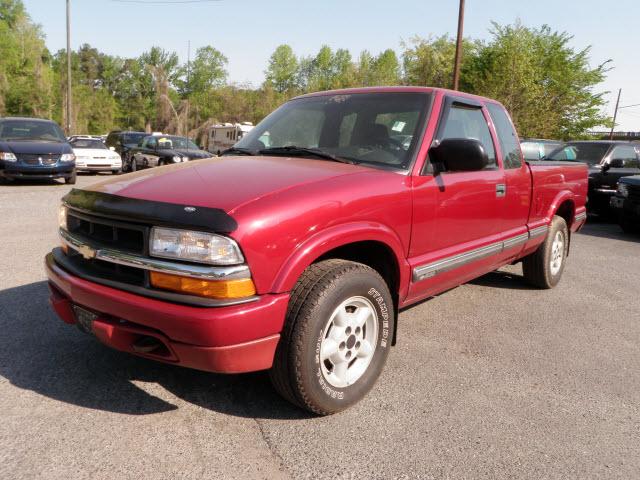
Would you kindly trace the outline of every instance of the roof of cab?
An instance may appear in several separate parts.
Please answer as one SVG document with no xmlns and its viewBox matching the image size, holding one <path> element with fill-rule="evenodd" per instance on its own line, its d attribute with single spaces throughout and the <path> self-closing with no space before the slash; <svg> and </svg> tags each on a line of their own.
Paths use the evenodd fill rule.
<svg viewBox="0 0 640 480">
<path fill-rule="evenodd" d="M 48 119 L 37 118 L 31 117 L 17 117 L 19 116 L 13 117 L 0 117 L 0 122 L 8 120 L 29 121 L 48 123 L 56 123 L 52 120 Z"/>
<path fill-rule="evenodd" d="M 375 87 L 362 87 L 323 91 L 305 94 L 294 98 L 295 99 L 320 96 L 356 94 L 375 93 L 438 93 L 454 95 L 458 97 L 473 99 L 477 101 L 501 104 L 496 100 L 471 94 L 464 92 L 436 87 L 400 86 L 377 86 Z"/>
</svg>

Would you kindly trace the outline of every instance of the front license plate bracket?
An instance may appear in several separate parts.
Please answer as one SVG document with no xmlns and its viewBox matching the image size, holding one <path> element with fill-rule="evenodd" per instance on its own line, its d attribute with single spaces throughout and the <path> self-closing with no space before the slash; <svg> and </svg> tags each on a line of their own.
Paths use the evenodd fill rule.
<svg viewBox="0 0 640 480">
<path fill-rule="evenodd" d="M 76 305 L 72 306 L 76 319 L 76 323 L 78 328 L 85 333 L 89 334 L 93 334 L 93 324 L 94 320 L 98 317 L 98 315 L 90 311 Z"/>
</svg>

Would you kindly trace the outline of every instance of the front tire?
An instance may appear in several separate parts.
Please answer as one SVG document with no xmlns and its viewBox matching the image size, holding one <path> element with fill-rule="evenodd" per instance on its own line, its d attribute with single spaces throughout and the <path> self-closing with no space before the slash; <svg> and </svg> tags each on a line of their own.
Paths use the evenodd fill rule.
<svg viewBox="0 0 640 480">
<path fill-rule="evenodd" d="M 374 385 L 382 370 L 388 356 L 395 319 L 392 297 L 385 282 L 376 271 L 363 264 L 342 260 L 326 260 L 310 266 L 304 272 L 293 290 L 282 335 L 270 375 L 274 387 L 285 399 L 315 414 L 326 415 L 341 411 L 356 403 L 364 397 Z"/>
<path fill-rule="evenodd" d="M 569 231 L 565 220 L 561 217 L 555 216 L 552 221 L 546 238 L 543 244 L 533 253 L 523 259 L 523 271 L 526 281 L 533 286 L 543 289 L 549 289 L 554 287 L 559 283 L 565 266 L 569 245 Z"/>
<path fill-rule="evenodd" d="M 64 178 L 65 184 L 69 184 L 73 185 L 76 184 L 77 176 L 77 172 L 74 170 L 70 176 L 65 178 L 65 180 Z"/>
</svg>

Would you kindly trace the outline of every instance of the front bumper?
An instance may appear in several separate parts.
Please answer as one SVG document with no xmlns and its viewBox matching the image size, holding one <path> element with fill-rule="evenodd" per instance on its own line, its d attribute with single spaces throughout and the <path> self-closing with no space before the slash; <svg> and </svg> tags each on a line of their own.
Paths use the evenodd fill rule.
<svg viewBox="0 0 640 480">
<path fill-rule="evenodd" d="M 46 179 L 67 178 L 71 177 L 75 168 L 75 163 L 71 163 L 67 164 L 50 166 L 35 166 L 25 165 L 18 163 L 14 163 L 4 162 L 4 168 L 0 170 L 0 176 L 13 179 L 32 179 L 36 180 L 41 179 Z"/>
<path fill-rule="evenodd" d="M 615 196 L 610 199 L 610 207 L 616 211 L 620 214 L 631 217 L 636 217 L 640 218 L 640 203 L 633 202 L 627 198 L 624 198 L 619 196 Z"/>
<path fill-rule="evenodd" d="M 113 348 L 155 360 L 201 370 L 224 373 L 236 373 L 263 370 L 271 367 L 285 316 L 289 298 L 289 294 L 263 295 L 255 302 L 233 306 L 205 308 L 181 305 L 137 295 L 88 281 L 70 274 L 55 263 L 51 254 L 46 257 L 46 269 L 51 291 L 50 301 L 54 309 L 63 321 L 72 324 L 77 322 L 71 305 L 78 305 L 98 315 L 93 324 L 93 332 L 100 341 Z M 151 337 L 162 344 L 163 348 L 150 353 L 142 353 L 136 350 L 134 344 L 143 337 Z"/>
<path fill-rule="evenodd" d="M 109 164 L 96 164 L 77 162 L 76 167 L 77 171 L 83 172 L 88 171 L 116 171 L 122 168 L 121 162 Z"/>
</svg>

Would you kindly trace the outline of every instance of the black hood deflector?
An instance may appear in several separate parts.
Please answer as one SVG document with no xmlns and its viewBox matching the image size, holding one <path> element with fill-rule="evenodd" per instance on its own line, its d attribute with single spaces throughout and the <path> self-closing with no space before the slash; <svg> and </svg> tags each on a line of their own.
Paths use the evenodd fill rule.
<svg viewBox="0 0 640 480">
<path fill-rule="evenodd" d="M 210 232 L 221 233 L 229 233 L 235 231 L 238 226 L 234 218 L 221 209 L 161 202 L 131 198 L 100 192 L 72 189 L 62 200 L 69 207 L 83 212 L 125 221 L 161 226 L 194 229 Z"/>
</svg>

